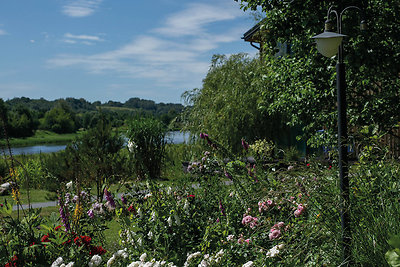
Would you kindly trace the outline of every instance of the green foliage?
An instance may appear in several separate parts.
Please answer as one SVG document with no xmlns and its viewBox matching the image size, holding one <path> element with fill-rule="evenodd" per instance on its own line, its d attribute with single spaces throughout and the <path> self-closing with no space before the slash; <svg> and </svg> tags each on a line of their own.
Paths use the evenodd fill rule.
<svg viewBox="0 0 400 267">
<path fill-rule="evenodd" d="M 39 122 L 35 115 L 32 111 L 27 108 L 23 106 L 17 106 L 14 110 L 10 111 L 10 113 L 8 117 L 9 121 L 9 127 L 10 127 L 9 131 L 11 137 L 25 137 L 32 136 L 37 128 L 38 128 Z"/>
<path fill-rule="evenodd" d="M 262 37 L 265 44 L 266 62 L 272 72 L 266 73 L 267 79 L 272 84 L 273 91 L 267 90 L 263 93 L 263 110 L 267 110 L 270 115 L 278 112 L 285 115 L 286 122 L 303 126 L 306 139 L 310 144 L 317 146 L 324 142 L 330 144 L 334 138 L 336 120 L 335 73 L 334 65 L 336 60 L 324 58 L 316 52 L 315 45 L 310 37 L 322 32 L 326 14 L 330 5 L 341 8 L 353 5 L 363 8 L 369 28 L 364 34 L 358 28 L 360 21 L 360 15 L 355 9 L 347 10 L 343 17 L 343 33 L 349 36 L 344 42 L 344 59 L 346 64 L 348 89 L 347 94 L 350 131 L 357 132 L 360 127 L 371 125 L 377 125 L 380 132 L 393 134 L 400 119 L 400 108 L 398 101 L 400 94 L 400 52 L 400 19 L 398 15 L 400 8 L 396 0 L 386 1 L 379 0 L 367 1 L 321 1 L 317 0 L 293 1 L 241 0 L 241 6 L 243 10 L 251 10 L 262 9 L 266 17 L 262 22 Z M 278 42 L 282 43 L 286 42 L 291 44 L 291 55 L 277 60 L 270 56 L 275 54 L 275 48 Z M 323 128 L 326 132 L 325 140 L 320 140 L 316 131 Z"/>
<path fill-rule="evenodd" d="M 184 93 L 183 96 L 189 104 L 193 105 L 185 119 L 187 129 L 194 134 L 205 132 L 211 135 L 229 150 L 235 153 L 241 151 L 240 140 L 244 137 L 247 141 L 251 142 L 257 139 L 266 138 L 274 140 L 278 138 L 284 131 L 287 131 L 281 121 L 279 114 L 269 115 L 260 111 L 258 108 L 260 101 L 260 92 L 270 86 L 268 79 L 264 79 L 262 83 L 255 83 L 264 76 L 264 71 L 270 71 L 258 60 L 249 58 L 243 54 L 239 54 L 228 57 L 220 55 L 215 55 L 212 60 L 210 69 L 206 77 L 203 81 L 203 85 L 202 89 L 196 89 Z"/>
<path fill-rule="evenodd" d="M 121 155 L 119 152 L 123 146 L 124 141 L 119 134 L 113 132 L 110 123 L 106 120 L 104 116 L 101 116 L 95 127 L 90 129 L 76 139 L 73 143 L 68 145 L 66 149 L 67 163 L 70 167 L 72 174 L 71 180 L 76 180 L 73 178 L 78 178 L 84 186 L 89 186 L 94 183 L 96 184 L 97 196 L 99 199 L 103 193 L 103 184 L 107 181 L 111 182 L 120 178 L 119 176 L 123 171 L 123 160 Z"/>
<path fill-rule="evenodd" d="M 127 130 L 128 148 L 131 153 L 135 166 L 136 173 L 139 179 L 149 178 L 151 179 L 160 178 L 161 172 L 165 157 L 166 135 L 166 128 L 161 122 L 155 119 L 141 117 L 143 118 L 138 118 L 130 122 L 128 132 Z"/>
<path fill-rule="evenodd" d="M 261 162 L 270 161 L 274 158 L 276 153 L 276 149 L 275 144 L 271 141 L 264 139 L 262 140 L 256 140 L 253 145 L 252 143 L 249 147 L 251 152 L 250 153 L 255 156 L 257 161 Z"/>
<path fill-rule="evenodd" d="M 44 129 L 50 130 L 57 133 L 71 133 L 76 131 L 75 119 L 75 115 L 70 108 L 66 102 L 59 102 L 59 104 L 46 113 L 44 117 L 41 121 L 41 128 Z"/>
<path fill-rule="evenodd" d="M 0 264 L 4 265 L 8 263 L 10 264 L 6 266 L 37 266 L 46 262 L 48 258 L 44 250 L 40 240 L 41 239 L 41 235 L 37 229 L 43 221 L 43 218 L 39 217 L 40 209 L 36 210 L 31 210 L 21 219 L 14 219 L 7 215 L 3 217 L 0 217 L 1 222 L 0 227 L 1 236 L 0 239 Z"/>
</svg>

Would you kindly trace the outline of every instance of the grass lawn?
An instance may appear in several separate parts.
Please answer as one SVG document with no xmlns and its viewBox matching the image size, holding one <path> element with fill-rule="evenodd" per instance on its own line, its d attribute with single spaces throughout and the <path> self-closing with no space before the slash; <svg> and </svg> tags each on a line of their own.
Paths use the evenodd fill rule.
<svg viewBox="0 0 400 267">
<path fill-rule="evenodd" d="M 63 134 L 59 134 L 49 131 L 41 130 L 37 130 L 34 136 L 25 138 L 10 138 L 10 143 L 12 147 L 31 146 L 42 144 L 65 144 L 72 141 L 73 140 L 79 135 L 84 132 L 83 131 L 79 131 L 76 133 Z M 4 146 L 6 141 L 2 140 L 1 139 L 0 144 L 0 145 Z"/>
<path fill-rule="evenodd" d="M 58 213 L 59 208 L 58 206 L 55 206 L 51 207 L 46 207 L 41 209 L 41 211 L 40 216 L 45 217 L 43 218 L 49 217 L 51 213 L 56 212 L 54 213 Z M 18 211 L 12 211 L 11 216 L 12 218 L 16 219 L 18 215 Z M 23 214 L 23 213 L 20 209 L 19 213 L 20 215 L 20 219 L 22 218 Z M 28 210 L 24 211 L 27 212 L 27 211 Z"/>
<path fill-rule="evenodd" d="M 46 190 L 32 189 L 29 191 L 30 201 L 31 203 L 44 202 L 55 200 L 58 196 L 54 193 Z M 28 204 L 28 191 L 25 189 L 21 189 L 20 192 L 20 199 L 22 204 Z M 7 202 L 14 202 L 14 201 L 11 194 L 4 196 L 0 196 L 0 203 L 6 202 L 4 201 L 7 200 Z"/>
</svg>

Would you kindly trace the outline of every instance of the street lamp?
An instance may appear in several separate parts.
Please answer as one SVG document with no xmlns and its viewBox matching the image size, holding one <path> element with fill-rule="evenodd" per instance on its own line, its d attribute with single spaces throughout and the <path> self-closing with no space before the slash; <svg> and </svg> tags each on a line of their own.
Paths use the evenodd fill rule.
<svg viewBox="0 0 400 267">
<path fill-rule="evenodd" d="M 338 54 L 338 58 L 336 66 L 337 76 L 337 99 L 338 121 L 338 136 L 339 158 L 339 173 L 341 197 L 341 208 L 340 212 L 342 232 L 343 254 L 343 265 L 349 266 L 351 262 L 351 234 L 349 209 L 350 205 L 348 167 L 348 156 L 347 147 L 348 143 L 347 126 L 347 113 L 346 92 L 345 69 L 345 65 L 343 62 L 343 48 L 342 39 L 347 36 L 342 34 L 342 18 L 343 14 L 346 10 L 353 9 L 360 11 L 361 15 L 361 20 L 360 29 L 365 31 L 366 27 L 363 11 L 359 7 L 353 6 L 349 6 L 340 11 L 334 10 L 333 7 L 328 8 L 327 19 L 325 23 L 325 32 L 316 36 L 312 37 L 316 42 L 318 51 L 323 55 L 327 57 L 331 57 Z M 337 27 L 338 33 L 332 32 L 333 24 L 330 18 L 331 13 L 335 15 L 337 22 Z"/>
</svg>

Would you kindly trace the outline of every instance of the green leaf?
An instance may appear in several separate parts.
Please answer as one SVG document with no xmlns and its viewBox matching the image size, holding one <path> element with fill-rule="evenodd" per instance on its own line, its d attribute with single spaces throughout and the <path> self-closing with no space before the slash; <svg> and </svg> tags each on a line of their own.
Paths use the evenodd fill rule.
<svg viewBox="0 0 400 267">
<path fill-rule="evenodd" d="M 388 244 L 392 246 L 393 248 L 397 248 L 400 249 L 400 236 L 396 235 L 392 235 L 388 241 Z"/>
<path fill-rule="evenodd" d="M 385 258 L 386 260 L 390 266 L 395 267 L 400 267 L 400 257 L 398 253 L 397 253 L 395 249 L 394 249 L 387 252 L 386 251 Z"/>
</svg>

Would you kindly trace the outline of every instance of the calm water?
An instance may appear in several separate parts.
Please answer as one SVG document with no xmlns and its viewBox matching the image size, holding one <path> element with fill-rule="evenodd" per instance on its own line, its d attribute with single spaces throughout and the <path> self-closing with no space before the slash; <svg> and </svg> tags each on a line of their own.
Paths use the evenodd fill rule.
<svg viewBox="0 0 400 267">
<path fill-rule="evenodd" d="M 49 153 L 60 151 L 65 149 L 66 145 L 36 145 L 38 146 L 20 147 L 16 148 L 12 148 L 13 153 L 14 155 L 27 154 Z M 189 138 L 189 133 L 184 133 L 177 131 L 167 132 L 167 140 L 169 143 L 178 144 L 188 142 Z"/>
</svg>

